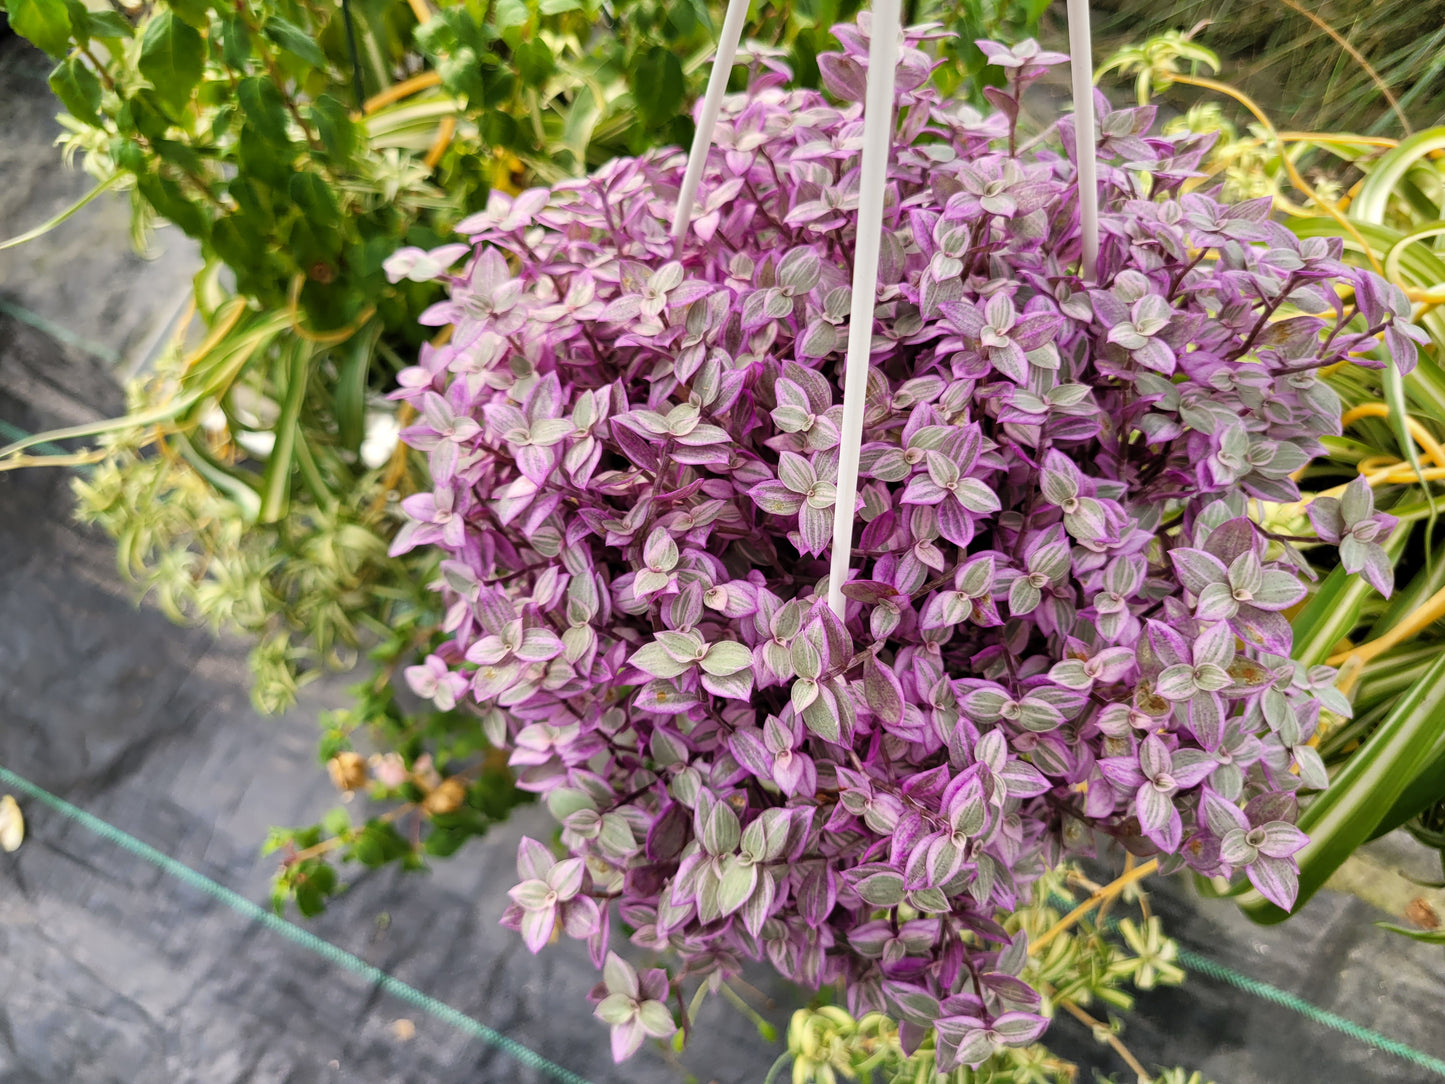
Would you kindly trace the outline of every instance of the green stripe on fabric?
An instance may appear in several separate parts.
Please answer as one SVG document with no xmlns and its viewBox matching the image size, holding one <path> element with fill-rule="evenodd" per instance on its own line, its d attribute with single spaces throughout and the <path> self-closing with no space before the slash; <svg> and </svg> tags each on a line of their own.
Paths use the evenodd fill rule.
<svg viewBox="0 0 1445 1084">
<path fill-rule="evenodd" d="M 586 1079 L 439 1000 L 419 990 L 218 883 L 102 819 L 71 804 L 0 765 L 0 783 L 75 822 L 106 841 L 155 866 L 167 874 L 337 966 L 371 982 L 381 990 L 425 1012 L 460 1031 L 502 1051 L 520 1063 L 544 1073 L 563 1084 L 590 1084 Z"/>
<path fill-rule="evenodd" d="M 1365 1044 L 1395 1055 L 1438 1076 L 1445 1077 L 1445 1060 L 1432 1056 L 1332 1012 L 1318 1007 L 1294 994 L 1238 972 L 1216 961 L 1189 950 L 1180 949 L 1178 960 L 1185 968 L 1225 983 L 1261 999 L 1289 1009 L 1314 1022 Z"/>
<path fill-rule="evenodd" d="M 113 349 L 73 332 L 57 323 L 30 310 L 0 297 L 0 312 L 45 334 L 57 341 L 88 354 L 109 365 L 116 365 L 122 360 L 121 355 Z"/>
</svg>

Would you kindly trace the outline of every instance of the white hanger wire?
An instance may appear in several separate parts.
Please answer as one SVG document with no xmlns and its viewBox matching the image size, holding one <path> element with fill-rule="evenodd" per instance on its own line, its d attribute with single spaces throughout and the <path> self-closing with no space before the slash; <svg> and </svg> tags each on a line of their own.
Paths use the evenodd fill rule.
<svg viewBox="0 0 1445 1084">
<path fill-rule="evenodd" d="M 1081 277 L 1087 282 L 1095 282 L 1099 246 L 1098 197 L 1090 17 L 1087 0 L 1067 0 L 1067 16 L 1070 44 L 1072 89 L 1074 100 L 1076 153 L 1082 236 Z"/>
<path fill-rule="evenodd" d="M 891 145 L 894 88 L 900 32 L 900 0 L 874 0 L 866 84 L 857 231 L 848 340 L 845 358 L 844 398 L 828 595 L 829 605 L 841 619 L 846 608 L 842 588 L 850 569 L 859 462 L 881 240 L 883 207 Z M 1095 280 L 1099 242 L 1091 40 L 1087 0 L 1067 0 L 1082 236 L 1081 276 L 1087 281 Z M 748 0 L 730 0 L 675 212 L 671 236 L 679 247 L 688 227 L 748 8 Z"/>
<path fill-rule="evenodd" d="M 848 339 L 845 360 L 844 397 L 828 596 L 829 606 L 842 619 L 846 603 L 842 591 L 850 566 L 861 441 L 873 329 L 884 200 L 891 146 L 894 89 L 900 32 L 900 0 L 876 0 L 873 4 L 866 87 L 857 228 Z"/>
<path fill-rule="evenodd" d="M 705 94 L 674 216 L 671 232 L 675 252 L 679 249 L 690 223 L 697 192 L 715 132 L 716 124 L 731 72 L 749 6 L 749 0 L 729 0 Z"/>
</svg>

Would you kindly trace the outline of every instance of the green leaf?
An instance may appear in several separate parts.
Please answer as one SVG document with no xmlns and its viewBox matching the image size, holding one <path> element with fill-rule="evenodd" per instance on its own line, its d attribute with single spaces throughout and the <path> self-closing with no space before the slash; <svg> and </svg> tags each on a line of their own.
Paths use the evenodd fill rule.
<svg viewBox="0 0 1445 1084">
<path fill-rule="evenodd" d="M 1350 209 L 1350 217 L 1369 223 L 1382 223 L 1392 194 L 1414 164 L 1433 151 L 1445 149 L 1445 127 L 1435 127 L 1414 134 L 1378 159 L 1370 169 Z"/>
<path fill-rule="evenodd" d="M 330 836 L 342 836 L 350 830 L 352 825 L 350 814 L 345 808 L 337 807 L 329 811 L 323 818 L 321 823 L 324 831 Z"/>
<path fill-rule="evenodd" d="M 486 87 L 476 55 L 470 48 L 460 48 L 455 52 L 439 60 L 436 69 L 444 87 L 453 94 L 466 98 L 473 107 L 480 108 L 486 102 Z"/>
<path fill-rule="evenodd" d="M 303 917 L 312 918 L 317 916 L 324 912 L 325 908 L 324 896 L 312 885 L 307 883 L 297 887 L 295 897 L 297 906 Z"/>
<path fill-rule="evenodd" d="M 199 153 L 189 145 L 176 140 L 158 139 L 152 142 L 152 149 L 162 162 L 177 166 L 194 175 L 201 176 L 204 171 L 204 163 Z"/>
<path fill-rule="evenodd" d="M 236 212 L 216 220 L 212 227 L 211 242 L 216 252 L 227 265 L 243 274 L 250 265 L 255 255 L 253 247 L 256 234 L 245 225 L 249 217 L 243 212 Z"/>
<path fill-rule="evenodd" d="M 1403 825 L 1445 798 L 1445 730 L 1436 737 L 1434 745 L 1427 756 L 1424 767 L 1418 772 L 1372 832 L 1369 838 L 1376 839 Z"/>
<path fill-rule="evenodd" d="M 123 103 L 118 119 L 118 125 L 123 133 L 131 127 L 148 140 L 163 139 L 173 123 L 157 92 L 149 88 L 142 88 L 132 93 Z M 125 167 L 132 172 L 141 172 L 148 167 L 148 157 L 143 147 L 140 152 L 141 165 L 136 165 L 134 160 L 127 162 Z"/>
<path fill-rule="evenodd" d="M 530 17 L 526 4 L 519 0 L 498 0 L 494 10 L 495 25 L 500 31 L 524 25 Z"/>
<path fill-rule="evenodd" d="M 648 128 L 656 128 L 669 123 L 678 115 L 683 103 L 686 87 L 681 62 L 677 55 L 661 46 L 654 46 L 638 58 L 630 83 L 635 106 L 639 117 Z"/>
<path fill-rule="evenodd" d="M 182 20 L 199 30 L 206 30 L 209 24 L 209 14 L 211 6 L 208 0 L 167 0 L 167 6 Z"/>
<path fill-rule="evenodd" d="M 1412 612 L 1420 607 L 1433 595 L 1445 588 L 1445 545 L 1439 545 L 1425 568 L 1421 568 L 1406 584 L 1397 583 L 1386 607 L 1364 635 L 1364 640 L 1373 640 L 1383 635 Z M 1391 514 L 1397 514 L 1402 511 L 1410 514 L 1415 506 L 1404 508 L 1397 506 L 1390 509 Z M 1391 658 L 1398 658 L 1398 650 L 1390 652 Z M 1375 671 L 1376 665 L 1372 664 L 1367 673 Z"/>
<path fill-rule="evenodd" d="M 545 42 L 540 39 L 533 39 L 520 43 L 513 53 L 519 73 L 524 81 L 534 87 L 538 87 L 546 81 L 557 68 L 551 51 Z"/>
<path fill-rule="evenodd" d="M 316 173 L 303 171 L 293 174 L 288 187 L 291 200 L 302 211 L 313 230 L 323 232 L 334 229 L 341 222 L 341 213 L 335 194 L 327 183 Z"/>
<path fill-rule="evenodd" d="M 574 11 L 582 10 L 584 6 L 581 0 L 541 0 L 539 10 L 542 15 L 556 15 Z"/>
<path fill-rule="evenodd" d="M 282 93 L 269 78 L 262 76 L 250 76 L 240 80 L 237 86 L 237 98 L 246 120 L 262 138 L 276 146 L 287 146 L 291 141 L 288 126 L 288 117 Z"/>
<path fill-rule="evenodd" d="M 1376 922 L 1374 925 L 1382 929 L 1405 936 L 1423 943 L 1445 945 L 1445 929 L 1431 930 L 1414 929 L 1384 922 Z"/>
<path fill-rule="evenodd" d="M 90 40 L 88 11 L 81 0 L 64 0 L 66 11 L 71 27 L 71 34 L 74 44 L 83 47 L 88 45 Z"/>
<path fill-rule="evenodd" d="M 1326 790 L 1320 793 L 1300 815 L 1298 826 L 1311 840 L 1296 856 L 1300 865 L 1299 894 L 1295 904 L 1296 913 L 1359 845 L 1365 842 L 1425 766 L 1439 736 L 1445 732 L 1445 654 L 1441 655 L 1411 692 L 1401 698 L 1360 749 L 1354 753 Z M 1251 890 L 1240 898 L 1241 909 L 1254 921 L 1269 925 L 1284 920 L 1289 914 Z"/>
<path fill-rule="evenodd" d="M 189 236 L 198 240 L 203 240 L 209 235 L 210 221 L 203 205 L 171 178 L 155 174 L 136 174 L 137 189 L 154 210 Z"/>
<path fill-rule="evenodd" d="M 336 98 L 328 94 L 322 94 L 307 109 L 308 118 L 334 163 L 344 163 L 351 158 L 357 144 L 357 127 L 345 105 Z"/>
<path fill-rule="evenodd" d="M 64 0 L 7 0 L 6 6 L 10 25 L 14 31 L 48 54 L 58 58 L 65 54 L 69 46 L 72 29 L 70 17 Z"/>
<path fill-rule="evenodd" d="M 365 429 L 365 397 L 371 360 L 381 331 L 381 323 L 374 319 L 338 348 L 337 381 L 333 397 L 333 410 L 337 421 L 339 441 L 342 447 L 354 454 L 359 452 Z"/>
<path fill-rule="evenodd" d="M 57 66 L 49 76 L 49 84 L 53 92 L 74 118 L 99 127 L 102 121 L 98 113 L 102 91 L 98 77 L 77 57 L 71 57 Z"/>
<path fill-rule="evenodd" d="M 88 34 L 91 38 L 105 41 L 114 40 L 128 40 L 134 36 L 134 27 L 121 15 L 115 11 L 109 10 L 93 11 L 87 9 L 86 13 Z"/>
<path fill-rule="evenodd" d="M 391 824 L 374 819 L 362 829 L 356 843 L 351 850 L 351 856 L 369 868 L 374 868 L 411 853 L 411 846 Z"/>
<path fill-rule="evenodd" d="M 326 58 L 321 48 L 313 38 L 298 27 L 282 18 L 273 15 L 267 19 L 262 29 L 263 34 L 280 49 L 302 61 L 310 67 L 320 69 L 326 68 Z"/>
<path fill-rule="evenodd" d="M 236 14 L 222 19 L 220 33 L 222 62 L 229 68 L 243 72 L 248 69 L 253 52 L 250 30 L 245 20 Z"/>
<path fill-rule="evenodd" d="M 205 45 L 198 31 L 167 10 L 152 18 L 145 30 L 138 66 L 141 73 L 153 86 L 160 101 L 177 114 L 184 110 L 202 77 L 205 57 Z"/>
<path fill-rule="evenodd" d="M 1389 408 L 1389 421 L 1399 449 L 1403 451 L 1406 459 L 1418 477 L 1425 477 L 1417 446 L 1407 428 L 1408 412 L 1405 378 L 1391 359 L 1387 360 L 1383 374 L 1385 398 Z M 1427 557 L 1429 559 L 1437 516 L 1435 500 L 1430 482 L 1421 481 L 1429 507 L 1425 537 Z M 1433 560 L 1428 561 L 1433 568 Z"/>
<path fill-rule="evenodd" d="M 240 178 L 253 184 L 268 186 L 284 192 L 291 176 L 291 163 L 296 156 L 294 145 L 280 147 L 266 140 L 251 126 L 244 126 L 237 143 L 237 152 L 240 168 Z M 231 188 L 233 194 L 240 188 L 247 187 L 233 182 Z"/>
<path fill-rule="evenodd" d="M 284 371 L 285 383 L 282 410 L 274 428 L 275 442 L 267 460 L 262 482 L 260 523 L 273 523 L 285 516 L 289 504 L 290 482 L 298 433 L 298 421 L 305 397 L 312 347 L 303 341 L 297 340 L 288 344 Z"/>
<path fill-rule="evenodd" d="M 440 858 L 446 858 L 452 856 L 476 834 L 468 828 L 434 828 L 424 841 L 424 850 L 429 855 Z"/>
</svg>

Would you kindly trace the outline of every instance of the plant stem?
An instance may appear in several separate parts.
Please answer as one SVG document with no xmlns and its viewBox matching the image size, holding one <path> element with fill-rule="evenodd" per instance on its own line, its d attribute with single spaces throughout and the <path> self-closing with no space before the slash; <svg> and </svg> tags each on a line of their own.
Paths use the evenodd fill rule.
<svg viewBox="0 0 1445 1084">
<path fill-rule="evenodd" d="M 330 852 L 345 844 L 348 840 L 341 836 L 333 836 L 284 858 L 283 865 L 288 867 L 298 863 Z M 376 819 L 383 823 L 390 823 L 418 807 L 414 804 L 410 803 L 389 810 Z"/>
<path fill-rule="evenodd" d="M 725 999 L 729 1001 L 735 1008 L 753 1023 L 761 1031 L 771 1029 L 772 1025 L 745 1001 L 727 982 L 723 982 L 720 987 L 720 991 Z"/>
<path fill-rule="evenodd" d="M 300 129 L 313 152 L 324 153 L 325 148 L 316 134 L 302 116 L 294 98 L 287 88 L 287 81 L 281 71 L 274 55 L 265 44 L 259 27 L 247 19 L 258 53 L 273 83 L 282 96 L 283 102 Z"/>
<path fill-rule="evenodd" d="M 1397 625 L 1381 636 L 1351 649 L 1332 656 L 1326 660 L 1328 665 L 1337 666 L 1353 658 L 1366 663 L 1401 643 L 1412 638 L 1438 620 L 1445 617 L 1445 587 L 1434 594 L 1406 617 Z"/>
<path fill-rule="evenodd" d="M 117 85 L 105 65 L 100 62 L 87 45 L 78 45 L 77 50 L 90 61 L 96 73 L 111 91 L 117 91 Z"/>
<path fill-rule="evenodd" d="M 1406 417 L 1405 424 L 1411 435 L 1433 461 L 1436 467 L 1445 467 L 1445 450 L 1429 431 L 1414 418 Z M 1355 421 L 1368 417 L 1386 419 L 1390 417 L 1390 410 L 1387 404 L 1379 401 L 1371 401 L 1362 403 L 1346 411 L 1340 420 L 1342 428 L 1347 427 Z"/>
<path fill-rule="evenodd" d="M 1136 1074 L 1139 1084 L 1148 1084 L 1154 1077 L 1129 1050 L 1107 1025 L 1093 1018 L 1072 1001 L 1062 999 L 1058 1005 L 1091 1029 L 1096 1039 L 1108 1044 Z"/>
<path fill-rule="evenodd" d="M 0 472 L 31 467 L 72 467 L 93 464 L 102 460 L 110 453 L 104 449 L 94 450 L 63 455 L 17 456 L 0 462 Z"/>
<path fill-rule="evenodd" d="M 428 71 L 394 84 L 368 99 L 362 106 L 362 113 L 369 116 L 383 108 L 417 92 L 441 85 L 441 75 L 435 71 Z"/>
<path fill-rule="evenodd" d="M 1108 896 L 1100 903 L 1096 921 L 1100 926 L 1104 923 L 1109 910 L 1117 896 Z M 1138 862 L 1135 855 L 1131 853 L 1126 853 L 1123 875 L 1127 875 L 1132 872 Z"/>
<path fill-rule="evenodd" d="M 1095 892 L 1036 940 L 1029 945 L 1028 952 L 1030 956 L 1035 955 L 1057 936 L 1071 928 L 1097 905 L 1118 895 L 1131 884 L 1148 876 L 1158 869 L 1158 859 L 1152 859 L 1145 863 L 1125 872 L 1109 884 Z"/>
<path fill-rule="evenodd" d="M 762 1084 L 776 1084 L 780 1074 L 785 1066 L 792 1060 L 793 1056 L 791 1052 L 785 1052 L 772 1064 Z"/>
</svg>

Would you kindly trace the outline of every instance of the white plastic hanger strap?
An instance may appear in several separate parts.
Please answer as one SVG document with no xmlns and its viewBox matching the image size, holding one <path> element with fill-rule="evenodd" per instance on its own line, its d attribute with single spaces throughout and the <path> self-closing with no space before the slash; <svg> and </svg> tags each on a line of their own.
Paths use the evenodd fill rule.
<svg viewBox="0 0 1445 1084">
<path fill-rule="evenodd" d="M 680 246 L 689 226 L 698 190 L 710 148 L 749 6 L 749 0 L 729 0 L 719 40 L 678 199 L 671 231 L 675 249 Z"/>
<path fill-rule="evenodd" d="M 841 589 L 849 574 L 865 401 L 873 330 L 884 201 L 891 147 L 894 88 L 901 28 L 899 0 L 877 0 L 873 6 L 864 112 L 864 131 L 860 165 L 859 203 L 848 339 L 845 360 L 844 396 L 828 597 L 829 605 L 841 619 L 846 602 Z"/>
<path fill-rule="evenodd" d="M 1081 277 L 1087 282 L 1095 282 L 1099 244 L 1099 206 L 1096 153 L 1090 18 L 1088 0 L 1066 0 L 1070 45 L 1072 88 L 1074 100 L 1076 153 L 1082 240 Z"/>
</svg>

